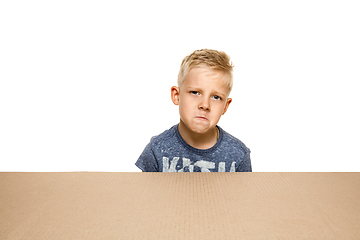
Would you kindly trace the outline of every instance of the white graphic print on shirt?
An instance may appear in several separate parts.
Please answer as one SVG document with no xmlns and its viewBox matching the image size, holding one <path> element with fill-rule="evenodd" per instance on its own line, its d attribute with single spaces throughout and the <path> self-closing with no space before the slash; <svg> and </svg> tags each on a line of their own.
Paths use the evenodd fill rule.
<svg viewBox="0 0 360 240">
<path fill-rule="evenodd" d="M 201 168 L 201 172 L 210 172 L 210 169 L 215 169 L 215 163 L 213 162 L 206 161 L 202 160 L 195 162 L 191 165 L 191 160 L 187 158 L 182 157 L 182 168 L 176 171 L 176 167 L 180 158 L 181 157 L 173 157 L 173 158 L 169 163 L 169 158 L 165 157 L 163 157 L 163 172 L 184 172 L 184 169 L 187 168 L 189 172 L 193 172 L 195 166 Z M 225 172 L 225 162 L 219 162 L 218 171 L 219 172 Z M 235 172 L 235 163 L 237 162 L 232 162 L 230 170 L 230 172 Z"/>
</svg>

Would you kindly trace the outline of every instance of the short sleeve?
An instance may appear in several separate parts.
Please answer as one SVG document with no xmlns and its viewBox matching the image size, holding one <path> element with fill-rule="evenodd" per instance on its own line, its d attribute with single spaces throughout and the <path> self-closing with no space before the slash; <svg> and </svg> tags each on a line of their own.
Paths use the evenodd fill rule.
<svg viewBox="0 0 360 240">
<path fill-rule="evenodd" d="M 237 172 L 252 172 L 252 169 L 250 155 L 250 151 L 246 153 L 237 170 Z"/>
<path fill-rule="evenodd" d="M 138 168 L 145 172 L 158 172 L 158 165 L 154 154 L 151 147 L 151 143 L 149 143 L 145 148 L 135 164 Z"/>
</svg>

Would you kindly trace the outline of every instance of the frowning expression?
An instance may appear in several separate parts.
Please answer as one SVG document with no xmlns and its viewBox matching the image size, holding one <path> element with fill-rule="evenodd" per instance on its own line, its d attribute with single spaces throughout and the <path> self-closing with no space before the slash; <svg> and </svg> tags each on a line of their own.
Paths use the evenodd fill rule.
<svg viewBox="0 0 360 240">
<path fill-rule="evenodd" d="M 181 86 L 172 88 L 172 98 L 174 103 L 179 106 L 179 110 L 181 122 L 190 130 L 194 133 L 203 134 L 214 129 L 220 118 L 226 111 L 232 99 L 228 97 L 230 91 L 225 80 L 227 76 L 223 72 L 206 67 L 201 67 L 199 68 L 194 68 L 190 70 Z"/>
</svg>

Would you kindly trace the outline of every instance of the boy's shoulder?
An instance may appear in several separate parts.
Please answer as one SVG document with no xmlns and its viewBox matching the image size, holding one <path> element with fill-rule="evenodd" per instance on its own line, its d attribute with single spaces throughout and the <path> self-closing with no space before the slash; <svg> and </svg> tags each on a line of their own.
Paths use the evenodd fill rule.
<svg viewBox="0 0 360 240">
<path fill-rule="evenodd" d="M 223 133 L 223 137 L 222 141 L 223 145 L 230 150 L 231 149 L 239 149 L 243 151 L 245 153 L 249 153 L 251 152 L 249 148 L 239 139 L 235 137 L 221 128 L 219 126 L 220 131 Z"/>
<path fill-rule="evenodd" d="M 150 141 L 151 144 L 156 145 L 157 145 L 171 141 L 176 135 L 177 124 L 168 129 L 158 135 L 152 137 Z"/>
</svg>

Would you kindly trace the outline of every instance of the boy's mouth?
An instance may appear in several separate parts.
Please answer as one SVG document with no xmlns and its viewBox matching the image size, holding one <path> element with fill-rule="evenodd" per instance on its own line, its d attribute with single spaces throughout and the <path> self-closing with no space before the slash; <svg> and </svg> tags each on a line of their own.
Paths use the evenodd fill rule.
<svg viewBox="0 0 360 240">
<path fill-rule="evenodd" d="M 197 116 L 194 118 L 198 119 L 203 120 L 209 120 L 205 117 L 201 116 Z"/>
</svg>

